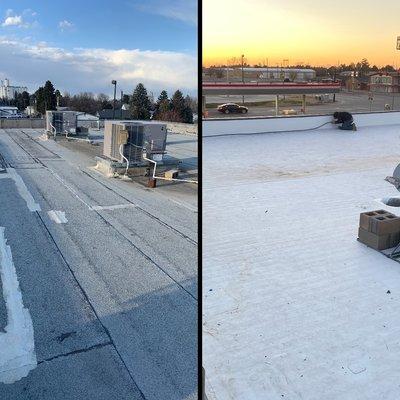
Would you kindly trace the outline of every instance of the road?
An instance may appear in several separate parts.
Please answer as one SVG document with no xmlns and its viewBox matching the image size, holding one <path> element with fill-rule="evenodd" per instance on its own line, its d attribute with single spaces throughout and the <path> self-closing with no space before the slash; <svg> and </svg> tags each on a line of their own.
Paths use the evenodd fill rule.
<svg viewBox="0 0 400 400">
<path fill-rule="evenodd" d="M 93 170 L 94 161 L 90 152 L 81 152 L 66 144 L 43 139 L 42 132 L 33 130 L 0 130 L 0 162 L 6 169 L 0 176 L 0 274 L 3 291 L 0 297 L 0 394 L 1 400 L 64 399 L 120 400 L 197 399 L 197 195 L 195 186 L 187 184 L 164 185 L 156 189 L 149 189 L 137 183 L 105 178 Z"/>
<path fill-rule="evenodd" d="M 350 92 L 342 91 L 336 95 L 336 101 L 306 106 L 306 115 L 325 114 L 330 114 L 337 110 L 344 110 L 352 112 L 384 111 L 385 104 L 393 105 L 393 110 L 400 110 L 400 93 L 392 94 L 374 93 L 372 103 L 368 99 L 368 91 L 360 91 Z M 251 117 L 256 116 L 275 116 L 275 106 L 257 106 L 251 105 L 247 116 Z M 206 98 L 208 103 L 216 103 L 235 102 L 241 105 L 242 101 L 242 96 L 211 96 Z M 274 101 L 274 96 L 246 96 L 245 101 L 254 103 L 259 102 Z M 232 115 L 225 115 L 218 112 L 215 108 L 208 109 L 209 117 L 216 118 L 214 117 L 232 118 Z M 287 109 L 294 109 L 300 114 L 301 105 L 289 105 L 285 104 L 280 106 L 280 110 Z M 238 116 L 242 117 L 242 114 L 234 114 L 233 116 Z"/>
</svg>

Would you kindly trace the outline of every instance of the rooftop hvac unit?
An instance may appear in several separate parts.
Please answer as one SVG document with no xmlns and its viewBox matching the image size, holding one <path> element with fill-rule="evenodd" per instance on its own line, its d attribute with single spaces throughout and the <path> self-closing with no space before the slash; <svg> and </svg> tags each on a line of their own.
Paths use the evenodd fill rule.
<svg viewBox="0 0 400 400">
<path fill-rule="evenodd" d="M 50 132 L 54 135 L 54 129 L 56 134 L 71 133 L 75 135 L 77 126 L 77 112 L 73 111 L 46 111 L 46 131 Z"/>
<path fill-rule="evenodd" d="M 111 159 L 123 163 L 127 158 L 130 164 L 139 163 L 143 162 L 142 154 L 145 153 L 146 157 L 153 158 L 157 155 L 165 154 L 167 133 L 166 124 L 157 123 L 142 121 L 105 121 L 104 140 L 103 155 Z"/>
</svg>

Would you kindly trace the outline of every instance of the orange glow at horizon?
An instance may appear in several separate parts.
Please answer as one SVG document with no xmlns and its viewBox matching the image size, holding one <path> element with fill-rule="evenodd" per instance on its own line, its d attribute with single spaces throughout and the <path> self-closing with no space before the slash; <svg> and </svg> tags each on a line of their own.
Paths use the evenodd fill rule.
<svg viewBox="0 0 400 400">
<path fill-rule="evenodd" d="M 350 1 L 338 0 L 334 2 L 326 0 L 318 2 L 311 0 L 220 0 L 216 2 L 209 0 L 203 0 L 203 62 L 204 66 L 224 64 L 235 56 L 238 60 L 243 53 L 249 64 L 266 63 L 271 66 L 281 65 L 284 59 L 289 60 L 288 64 L 333 65 L 355 62 L 365 58 L 373 65 L 381 66 L 389 64 L 400 67 L 400 51 L 396 50 L 396 39 L 400 34 L 400 25 L 397 18 L 400 13 L 400 3 L 396 0 L 388 0 L 382 5 L 372 0 L 356 0 Z"/>
</svg>

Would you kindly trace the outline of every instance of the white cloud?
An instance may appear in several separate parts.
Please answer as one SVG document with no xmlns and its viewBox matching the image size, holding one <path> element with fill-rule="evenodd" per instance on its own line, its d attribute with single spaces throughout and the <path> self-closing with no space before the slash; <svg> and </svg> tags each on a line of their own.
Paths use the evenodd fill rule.
<svg viewBox="0 0 400 400">
<path fill-rule="evenodd" d="M 2 24 L 3 27 L 10 26 L 23 26 L 23 22 L 22 17 L 21 15 L 16 15 L 14 16 L 7 16 Z"/>
<path fill-rule="evenodd" d="M 37 12 L 36 12 L 33 10 L 29 8 L 23 10 L 23 15 L 33 16 L 33 17 L 37 16 Z"/>
<path fill-rule="evenodd" d="M 74 28 L 73 27 L 74 25 L 70 22 L 66 20 L 62 20 L 64 21 L 60 21 L 58 25 L 60 29 L 62 32 L 68 29 Z"/>
<path fill-rule="evenodd" d="M 155 93 L 165 89 L 171 92 L 177 89 L 193 94 L 197 94 L 197 58 L 184 53 L 163 51 L 130 50 L 126 49 L 114 50 L 97 48 L 68 50 L 51 46 L 44 42 L 27 44 L 5 37 L 0 37 L 0 58 L 2 62 L 2 68 L 13 80 L 23 84 L 28 84 L 31 90 L 35 90 L 49 78 L 61 91 L 67 91 L 74 93 L 85 91 L 90 91 L 95 93 L 111 91 L 110 81 L 116 79 L 120 88 L 127 92 L 132 92 L 137 83 L 142 82 L 149 90 Z"/>
<path fill-rule="evenodd" d="M 37 13 L 30 9 L 24 9 L 22 14 L 18 15 L 11 9 L 7 9 L 5 19 L 0 26 L 7 27 L 29 28 L 38 26 L 38 22 L 34 21 L 32 22 L 31 18 L 37 15 Z M 25 21 L 27 17 L 28 21 Z"/>
<path fill-rule="evenodd" d="M 148 0 L 147 2 L 135 1 L 133 4 L 136 8 L 149 13 L 161 15 L 165 17 L 174 19 L 182 21 L 193 25 L 197 25 L 198 15 L 198 0 L 175 0 L 167 2 L 163 0 Z"/>
</svg>

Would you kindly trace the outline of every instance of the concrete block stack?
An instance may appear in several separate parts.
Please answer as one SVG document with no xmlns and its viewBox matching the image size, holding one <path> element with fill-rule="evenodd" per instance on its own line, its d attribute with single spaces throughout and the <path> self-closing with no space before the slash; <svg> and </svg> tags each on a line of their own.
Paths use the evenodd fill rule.
<svg viewBox="0 0 400 400">
<path fill-rule="evenodd" d="M 360 214 L 360 222 L 358 236 L 359 234 L 359 241 L 377 250 L 382 250 L 394 247 L 398 245 L 400 241 L 400 217 L 397 216 L 385 210 L 377 210 L 375 211 L 365 212 Z"/>
</svg>

